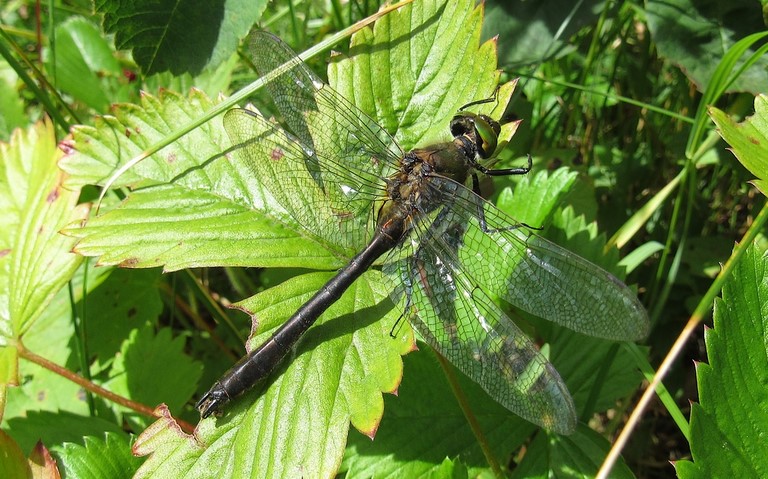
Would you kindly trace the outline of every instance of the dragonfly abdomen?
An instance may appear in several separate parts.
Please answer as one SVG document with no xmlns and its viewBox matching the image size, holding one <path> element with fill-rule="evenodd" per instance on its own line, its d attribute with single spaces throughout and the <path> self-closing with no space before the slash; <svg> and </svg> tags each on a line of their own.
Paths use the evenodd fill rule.
<svg viewBox="0 0 768 479">
<path fill-rule="evenodd" d="M 351 284 L 367 270 L 382 255 L 397 245 L 402 238 L 402 227 L 394 222 L 389 222 L 380 227 L 377 233 L 365 249 L 357 255 L 332 278 L 310 299 L 299 308 L 265 343 L 242 358 L 215 383 L 196 405 L 203 418 L 213 414 L 234 398 L 240 395 L 268 376 L 289 352 L 299 339 L 331 305 L 338 301 Z"/>
</svg>

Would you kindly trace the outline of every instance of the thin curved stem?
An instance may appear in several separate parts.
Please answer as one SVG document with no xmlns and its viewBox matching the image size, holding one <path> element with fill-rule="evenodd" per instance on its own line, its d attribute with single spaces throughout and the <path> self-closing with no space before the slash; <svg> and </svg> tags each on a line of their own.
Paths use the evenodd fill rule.
<svg viewBox="0 0 768 479">
<path fill-rule="evenodd" d="M 90 392 L 141 414 L 151 417 L 160 418 L 162 416 L 149 406 L 136 402 L 112 392 L 99 386 L 77 374 L 25 348 L 21 342 L 17 342 L 16 347 L 20 357 L 36 364 L 77 384 Z M 181 428 L 186 432 L 190 434 L 194 432 L 195 427 L 191 424 L 181 420 L 175 419 Z"/>
</svg>

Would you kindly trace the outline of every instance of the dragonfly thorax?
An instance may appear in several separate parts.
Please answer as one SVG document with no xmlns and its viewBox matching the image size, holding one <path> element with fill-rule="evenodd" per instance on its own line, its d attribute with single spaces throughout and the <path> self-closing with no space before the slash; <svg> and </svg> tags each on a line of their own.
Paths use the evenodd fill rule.
<svg viewBox="0 0 768 479">
<path fill-rule="evenodd" d="M 434 186 L 430 186 L 431 178 L 437 175 L 448 178 L 463 184 L 469 176 L 472 165 L 463 149 L 457 146 L 456 139 L 452 142 L 441 143 L 425 148 L 412 150 L 405 154 L 401 160 L 399 169 L 386 180 L 387 200 L 380 209 L 377 222 L 380 230 L 389 236 L 399 234 L 397 230 L 388 231 L 393 223 L 401 222 L 405 225 L 399 233 L 403 234 L 409 230 L 415 218 L 435 210 L 440 204 Z"/>
</svg>

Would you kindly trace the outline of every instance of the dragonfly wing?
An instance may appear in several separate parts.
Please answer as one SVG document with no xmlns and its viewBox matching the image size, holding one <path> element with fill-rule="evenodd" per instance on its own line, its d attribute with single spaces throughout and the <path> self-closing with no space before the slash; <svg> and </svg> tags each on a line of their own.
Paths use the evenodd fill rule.
<svg viewBox="0 0 768 479">
<path fill-rule="evenodd" d="M 393 296 L 396 300 L 406 295 L 407 316 L 426 342 L 477 383 L 495 400 L 516 414 L 532 422 L 560 433 L 571 433 L 576 426 L 575 408 L 567 388 L 553 366 L 544 358 L 531 341 L 493 302 L 483 290 L 475 285 L 460 266 L 454 248 L 458 244 L 433 236 L 436 232 L 451 228 L 453 234 L 464 228 L 456 222 L 447 227 L 438 214 L 430 226 L 428 221 L 419 221 L 417 236 L 424 239 L 403 246 L 413 254 L 401 254 L 399 260 L 385 264 L 384 271 L 392 276 L 396 288 Z"/>
<path fill-rule="evenodd" d="M 315 101 L 315 94 L 318 86 L 323 84 L 322 80 L 297 56 L 293 50 L 277 37 L 267 32 L 256 30 L 251 33 L 248 38 L 249 52 L 252 62 L 260 77 L 264 78 L 267 82 L 266 86 L 275 104 L 284 116 L 286 122 L 294 135 L 305 145 L 313 148 L 313 139 L 307 127 L 304 115 L 307 111 L 316 111 L 318 107 Z"/>
<path fill-rule="evenodd" d="M 238 159 L 248 165 L 258 182 L 290 217 L 286 222 L 292 223 L 321 238 L 329 245 L 340 246 L 347 250 L 338 252 L 343 255 L 361 249 L 367 242 L 373 223 L 373 196 L 365 198 L 359 196 L 353 201 L 341 202 L 334 198 L 342 197 L 349 184 L 360 181 L 355 172 L 332 161 L 324 161 L 324 167 L 328 172 L 322 189 L 311 172 L 319 160 L 317 156 L 309 154 L 300 141 L 284 131 L 276 124 L 249 110 L 233 109 L 226 112 L 223 122 L 234 146 L 233 151 Z M 270 205 L 263 205 L 268 210 Z M 273 213 L 280 214 L 276 209 Z"/>
<path fill-rule="evenodd" d="M 350 185 L 346 195 L 370 193 L 370 185 L 398 168 L 403 153 L 394 140 L 379 124 L 325 83 L 281 40 L 272 34 L 262 31 L 254 31 L 249 38 L 250 49 L 254 64 L 259 74 L 268 80 L 266 86 L 288 127 L 311 152 L 320 158 L 320 168 L 324 164 L 323 159 L 332 159 L 357 172 L 361 180 L 356 185 Z"/>
<path fill-rule="evenodd" d="M 445 178 L 435 177 L 429 183 L 438 201 L 444 203 L 449 211 L 443 213 L 449 222 L 463 222 L 466 228 L 458 254 L 459 263 L 464 271 L 471 275 L 473 281 L 491 294 L 499 297 L 527 312 L 588 335 L 615 340 L 637 340 L 646 336 L 649 325 L 647 313 L 633 292 L 612 274 L 553 243 L 531 233 L 530 228 L 514 220 L 494 206 L 463 186 Z"/>
</svg>

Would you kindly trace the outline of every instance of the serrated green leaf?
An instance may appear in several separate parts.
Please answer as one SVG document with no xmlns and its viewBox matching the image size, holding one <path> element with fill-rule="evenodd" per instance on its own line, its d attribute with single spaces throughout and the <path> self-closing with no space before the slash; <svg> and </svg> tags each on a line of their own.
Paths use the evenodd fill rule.
<svg viewBox="0 0 768 479">
<path fill-rule="evenodd" d="M 142 95 L 140 104 L 119 104 L 114 107 L 111 115 L 96 117 L 93 126 L 81 125 L 73 128 L 71 140 L 66 142 L 68 149 L 59 166 L 70 174 L 65 183 L 68 187 L 90 184 L 101 185 L 113 174 L 118 167 L 153 144 L 159 142 L 172 132 L 175 125 L 191 122 L 213 106 L 214 102 L 197 90 L 193 90 L 186 96 L 163 89 L 157 97 L 147 94 Z M 215 119 L 176 141 L 172 145 L 137 165 L 118 178 L 115 187 L 173 183 L 192 189 L 206 189 L 216 193 L 238 186 L 235 180 L 225 181 L 235 175 L 223 175 L 230 166 L 226 158 L 220 158 L 229 143 L 219 120 Z"/>
<path fill-rule="evenodd" d="M 104 439 L 89 436 L 84 438 L 84 445 L 68 443 L 51 449 L 55 456 L 65 477 L 92 478 L 109 478 L 114 479 L 131 478 L 141 464 L 142 460 L 133 456 L 130 452 L 129 441 L 125 436 L 112 433 L 106 433 Z"/>
<path fill-rule="evenodd" d="M 56 148 L 53 126 L 48 122 L 41 122 L 25 132 L 20 130 L 15 132 L 10 144 L 0 144 L 0 220 L 4 226 L 0 235 L 0 355 L 0 385 L 17 384 L 16 352 L 12 344 L 21 338 L 48 306 L 54 296 L 71 277 L 82 258 L 70 253 L 73 241 L 58 232 L 67 223 L 84 218 L 88 210 L 86 206 L 76 206 L 79 192 L 65 189 L 62 185 L 64 178 L 55 165 L 61 154 Z"/>
<path fill-rule="evenodd" d="M 108 388 L 116 393 L 152 407 L 164 402 L 171 411 L 179 411 L 180 407 L 189 400 L 196 389 L 197 383 L 202 373 L 202 365 L 184 353 L 184 338 L 180 337 L 172 338 L 170 328 L 161 328 L 156 335 L 151 327 L 133 330 L 122 346 L 120 355 L 116 358 L 110 373 Z"/>
<path fill-rule="evenodd" d="M 263 387 L 248 394 L 229 409 L 226 416 L 215 421 L 203 421 L 198 428 L 197 439 L 206 446 L 205 454 L 184 472 L 193 477 L 206 471 L 239 477 L 262 474 L 275 477 L 310 476 L 327 476 L 338 468 L 350 423 L 370 436 L 376 433 L 383 409 L 382 391 L 395 391 L 402 375 L 401 355 L 412 348 L 413 337 L 406 330 L 393 340 L 389 334 L 398 314 L 385 316 L 386 320 L 378 321 L 392 306 L 380 282 L 366 279 L 369 274 L 358 280 L 315 326 L 306 333 L 297 347 L 296 356 L 285 362 Z M 256 322 L 264 318 L 252 343 L 257 344 L 322 286 L 329 278 L 328 273 L 311 273 L 288 281 L 237 305 L 254 313 Z M 153 454 L 147 462 L 146 468 L 162 467 Z M 186 449 L 173 454 L 173 458 L 193 452 Z M 318 445 L 308 449 L 307 444 Z"/>
<path fill-rule="evenodd" d="M 115 42 L 118 48 L 132 50 L 134 59 L 147 74 L 169 71 L 176 75 L 186 72 L 197 74 L 207 68 L 213 68 L 233 54 L 239 41 L 258 20 L 266 7 L 266 1 L 228 1 L 208 2 L 203 5 L 195 2 L 150 1 L 124 2 L 100 0 L 93 5 L 97 13 L 103 15 L 103 27 L 106 32 L 115 34 Z"/>
<path fill-rule="evenodd" d="M 364 29 L 353 36 L 350 46 L 351 57 L 329 65 L 329 81 L 336 90 L 383 126 L 404 149 L 447 138 L 449 122 L 457 110 L 467 102 L 490 97 L 499 81 L 499 73 L 496 69 L 496 42 L 490 41 L 480 44 L 480 29 L 482 25 L 482 9 L 467 9 L 468 2 L 461 0 L 447 4 L 442 0 L 420 1 L 391 13 L 375 23 L 372 29 Z M 413 26 L 420 26 L 425 31 L 416 31 Z"/>
<path fill-rule="evenodd" d="M 330 389 L 345 396 L 352 424 L 362 432 L 371 436 L 375 434 L 383 409 L 381 392 L 394 392 L 402 376 L 401 356 L 414 348 L 414 340 L 409 328 L 399 331 L 395 339 L 390 336 L 391 325 L 397 321 L 397 315 L 387 297 L 388 293 L 376 279 L 377 273 L 369 272 L 359 279 L 356 288 L 334 305 L 335 310 L 328 313 L 326 321 L 321 321 L 304 340 L 312 350 L 313 360 L 325 365 L 324 369 L 331 377 Z M 249 343 L 252 349 L 259 345 L 271 334 L 271 330 L 282 324 L 290 316 L 331 278 L 327 273 L 314 273 L 295 277 L 271 289 L 241 302 L 236 305 L 252 315 L 257 328 L 256 333 Z M 326 348 L 326 343 L 314 345 L 315 340 L 322 341 L 322 337 L 330 337 Z M 390 321 L 372 321 L 384 317 Z M 331 370 L 334 365 L 338 367 L 338 371 Z M 352 312 L 342 316 L 339 312 Z"/>
<path fill-rule="evenodd" d="M 513 191 L 510 187 L 500 193 L 497 206 L 517 220 L 536 228 L 546 225 L 557 206 L 561 203 L 562 199 L 568 192 L 576 180 L 577 174 L 562 167 L 550 175 L 545 170 L 532 175 L 525 175 Z"/>
<path fill-rule="evenodd" d="M 50 447 L 60 446 L 66 443 L 74 443 L 83 444 L 83 438 L 89 436 L 98 436 L 107 433 L 126 435 L 121 428 L 112 421 L 96 417 L 88 416 L 86 410 L 82 415 L 64 411 L 36 411 L 32 410 L 27 412 L 27 416 L 19 416 L 8 420 L 4 428 L 19 444 L 23 450 L 31 450 L 39 439 Z"/>
<path fill-rule="evenodd" d="M 86 256 L 99 256 L 98 265 L 119 265 L 123 267 L 140 268 L 163 266 L 166 272 L 192 267 L 215 266 L 296 267 L 330 269 L 339 267 L 342 263 L 331 251 L 322 248 L 315 239 L 283 225 L 263 212 L 239 205 L 203 190 L 192 191 L 172 184 L 145 188 L 133 194 L 117 208 L 101 216 L 92 219 L 84 226 L 75 226 L 65 229 L 65 233 L 81 239 L 74 250 Z"/>
<path fill-rule="evenodd" d="M 760 180 L 768 179 L 768 134 L 768 96 L 762 94 L 755 97 L 755 115 L 738 124 L 725 113 L 713 107 L 710 111 L 710 116 L 716 124 L 723 139 L 730 145 L 735 156 L 742 164 L 746 168 Z"/>
<path fill-rule="evenodd" d="M 619 278 L 624 278 L 626 274 L 618 267 L 619 261 L 618 250 L 614 247 L 608 251 L 604 250 L 607 240 L 605 233 L 598 233 L 598 227 L 596 222 L 587 223 L 583 216 L 576 216 L 574 209 L 569 205 L 559 211 L 553 219 L 552 230 L 546 235 L 556 243 L 574 251 L 578 251 L 579 255 L 613 274 Z"/>
<path fill-rule="evenodd" d="M 238 266 L 338 268 L 342 263 L 328 251 L 313 247 L 316 239 L 308 237 L 290 217 L 276 209 L 247 164 L 230 159 L 221 153 L 231 146 L 218 118 L 182 138 L 160 153 L 140 163 L 120 178 L 117 185 L 143 184 L 156 186 L 146 187 L 130 196 L 119 208 L 92 219 L 86 225 L 67 228 L 65 232 L 80 239 L 75 251 L 88 256 L 100 256 L 99 264 L 117 264 L 130 267 L 164 266 L 166 271 L 199 266 Z M 171 132 L 173 125 L 186 122 L 203 114 L 213 104 L 201 93 L 193 90 L 187 98 L 166 91 L 157 98 L 144 94 L 141 107 L 126 105 L 116 108 L 114 117 L 104 117 L 93 127 L 78 127 L 73 131 L 72 153 L 62 160 L 61 167 L 72 174 L 70 181 L 74 184 L 101 183 L 112 174 L 117 166 Z"/>
<path fill-rule="evenodd" d="M 709 364 L 700 363 L 697 367 L 697 377 L 699 384 L 699 404 L 693 404 L 691 415 L 691 451 L 693 462 L 680 461 L 675 464 L 680 477 L 766 477 L 768 468 L 763 438 L 768 430 L 768 369 L 765 364 L 768 353 L 768 255 L 751 244 L 736 265 L 731 276 L 723 286 L 722 298 L 716 301 L 714 311 L 714 328 L 705 330 L 705 339 Z"/>
</svg>

